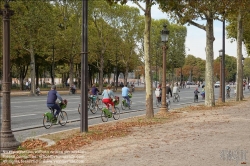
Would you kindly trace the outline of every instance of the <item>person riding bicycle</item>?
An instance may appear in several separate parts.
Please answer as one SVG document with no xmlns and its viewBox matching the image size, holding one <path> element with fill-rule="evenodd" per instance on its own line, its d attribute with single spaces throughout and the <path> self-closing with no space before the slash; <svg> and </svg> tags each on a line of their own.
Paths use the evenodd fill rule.
<svg viewBox="0 0 250 166">
<path fill-rule="evenodd" d="M 230 95 L 230 93 L 231 89 L 229 84 L 227 85 L 226 86 L 226 92 L 229 97 Z"/>
<path fill-rule="evenodd" d="M 107 85 L 106 89 L 104 90 L 102 94 L 103 98 L 102 101 L 107 107 L 108 109 L 109 107 L 109 103 L 112 107 L 112 113 L 115 113 L 114 104 L 115 97 L 113 91 L 111 89 L 111 85 Z"/>
<path fill-rule="evenodd" d="M 59 99 L 62 103 L 64 102 L 62 98 L 58 92 L 56 90 L 56 85 L 52 85 L 51 88 L 52 89 L 48 92 L 47 99 L 47 107 L 51 107 L 52 109 L 56 109 L 56 112 L 54 114 L 54 118 L 56 118 L 58 114 L 59 114 L 61 110 L 60 106 L 56 103 L 56 100 Z"/>
<path fill-rule="evenodd" d="M 125 100 L 126 98 L 126 102 L 129 108 L 130 108 L 130 100 L 128 95 L 130 92 L 129 87 L 128 89 L 127 85 L 126 83 L 122 89 L 122 96 Z"/>
<path fill-rule="evenodd" d="M 198 93 L 201 93 L 197 90 L 199 89 L 197 87 L 194 92 L 195 97 L 198 101 Z"/>
<path fill-rule="evenodd" d="M 70 87 L 70 92 L 73 94 L 75 94 L 76 90 L 76 87 L 73 83 Z"/>
<path fill-rule="evenodd" d="M 95 100 L 98 99 L 98 96 L 99 91 L 97 87 L 96 88 L 96 84 L 93 84 L 91 90 L 91 95 L 95 96 Z M 96 100 L 98 101 L 100 100 Z"/>
<path fill-rule="evenodd" d="M 41 94 L 39 86 L 38 86 L 36 90 L 36 94 L 39 95 Z"/>
<path fill-rule="evenodd" d="M 178 87 L 177 83 L 176 82 L 173 88 L 173 94 L 174 96 L 178 96 L 178 92 L 180 92 L 179 88 Z"/>
<path fill-rule="evenodd" d="M 163 85 L 159 84 L 155 91 L 155 94 L 158 102 L 160 103 L 161 102 L 162 90 L 162 86 Z"/>
</svg>

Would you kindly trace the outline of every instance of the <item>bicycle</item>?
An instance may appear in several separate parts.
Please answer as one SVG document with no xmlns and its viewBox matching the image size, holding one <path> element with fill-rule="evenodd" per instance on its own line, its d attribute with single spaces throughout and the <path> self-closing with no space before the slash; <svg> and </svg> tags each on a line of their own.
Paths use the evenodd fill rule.
<svg viewBox="0 0 250 166">
<path fill-rule="evenodd" d="M 102 107 L 103 109 L 102 100 L 96 96 L 92 96 L 92 94 L 88 99 L 88 108 L 87 106 L 88 110 L 90 110 L 94 115 L 98 110 L 99 108 L 101 111 Z M 78 109 L 78 113 L 81 114 L 81 112 L 80 108 L 81 104 L 79 102 Z"/>
<path fill-rule="evenodd" d="M 121 106 L 122 110 L 126 110 L 124 109 L 129 108 L 129 110 L 132 104 L 131 97 L 132 99 L 132 95 L 133 94 L 129 93 L 128 96 L 130 99 L 130 105 L 128 105 L 126 100 L 124 97 L 121 103 Z"/>
<path fill-rule="evenodd" d="M 228 89 L 226 93 L 226 98 L 229 99 L 230 97 L 230 91 Z"/>
<path fill-rule="evenodd" d="M 166 104 L 168 105 L 166 105 L 168 109 L 168 111 L 171 107 L 171 103 L 170 98 L 169 100 L 167 96 Z"/>
<path fill-rule="evenodd" d="M 173 102 L 179 102 L 180 101 L 180 97 L 179 94 L 174 93 L 173 100 Z"/>
<path fill-rule="evenodd" d="M 54 112 L 55 110 L 53 108 L 49 107 L 50 111 L 51 112 L 48 112 L 44 113 L 43 122 L 43 126 L 47 129 L 49 129 L 52 125 L 56 124 L 60 124 L 62 126 L 66 125 L 67 121 L 68 121 L 68 117 L 66 112 L 61 110 L 57 116 L 58 117 L 54 118 Z M 60 109 L 65 109 L 67 105 L 67 102 L 64 103 L 66 104 L 59 103 L 59 106 L 62 108 Z"/>
<path fill-rule="evenodd" d="M 109 120 L 107 119 L 112 117 L 116 120 L 118 120 L 120 117 L 120 109 L 117 107 L 115 106 L 119 105 L 119 97 L 115 96 L 115 102 L 114 100 L 115 107 L 114 105 L 115 113 L 112 113 L 112 111 L 110 111 L 110 104 L 105 105 L 108 107 L 102 109 L 101 118 L 103 122 L 107 122 Z"/>
<path fill-rule="evenodd" d="M 198 94 L 196 95 L 194 95 L 194 102 L 198 102 Z"/>
<path fill-rule="evenodd" d="M 159 107 L 161 106 L 161 101 L 156 98 L 156 106 Z"/>
<path fill-rule="evenodd" d="M 168 109 L 168 111 L 171 107 L 171 103 L 170 98 L 169 100 L 166 96 L 166 105 Z M 158 101 L 158 98 L 156 101 L 156 105 L 157 107 L 161 107 L 161 101 Z"/>
</svg>

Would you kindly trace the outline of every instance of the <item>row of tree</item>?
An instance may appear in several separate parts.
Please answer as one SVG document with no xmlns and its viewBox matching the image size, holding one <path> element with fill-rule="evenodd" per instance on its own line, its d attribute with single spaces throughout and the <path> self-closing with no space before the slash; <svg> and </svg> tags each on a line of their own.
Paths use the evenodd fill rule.
<svg viewBox="0 0 250 166">
<path fill-rule="evenodd" d="M 81 18 L 81 1 L 74 0 L 70 1 L 52 1 L 54 2 L 39 0 L 37 1 L 16 1 L 10 2 L 11 9 L 15 11 L 15 15 L 11 19 L 11 76 L 18 79 L 23 83 L 25 78 L 31 78 L 32 93 L 35 93 L 35 87 L 41 82 L 45 82 L 39 78 L 50 76 L 54 85 L 54 77 L 61 77 L 65 83 L 69 78 L 69 83 L 73 84 L 73 78 L 77 78 L 80 84 L 80 61 L 81 29 L 82 25 Z M 138 9 L 133 7 L 118 5 L 111 6 L 104 1 L 89 1 L 89 8 L 88 26 L 89 40 L 88 44 L 89 52 L 89 65 L 90 85 L 97 76 L 99 79 L 99 88 L 102 89 L 104 75 L 109 76 L 113 72 L 117 73 L 117 80 L 120 73 L 124 74 L 126 83 L 128 72 L 134 71 L 137 66 L 142 66 L 144 61 L 143 32 L 144 23 L 142 18 Z M 172 46 L 169 49 L 169 56 L 173 56 L 172 60 L 175 65 L 171 68 L 183 66 L 185 54 L 185 48 L 184 46 L 186 34 L 186 28 L 182 26 L 174 24 L 170 25 L 167 20 L 153 20 L 154 33 L 150 36 L 155 46 L 152 50 L 152 65 L 157 57 L 161 55 L 161 48 L 160 33 L 163 24 L 167 24 L 171 32 L 169 40 Z"/>
<path fill-rule="evenodd" d="M 181 0 L 170 1 L 166 0 L 141 0 L 145 3 L 145 7 L 141 7 L 140 0 L 132 0 L 138 7 L 144 11 L 144 17 L 140 16 L 139 9 L 120 5 L 115 2 L 123 4 L 128 0 L 107 0 L 110 4 L 109 6 L 105 1 L 89 1 L 89 10 L 88 25 L 89 41 L 88 45 L 89 51 L 89 62 L 90 78 L 94 78 L 94 73 L 99 73 L 99 88 L 102 89 L 103 75 L 111 73 L 115 69 L 117 74 L 124 73 L 126 78 L 128 71 L 131 71 L 143 63 L 145 67 L 146 93 L 146 113 L 147 117 L 153 117 L 153 101 L 151 67 L 155 64 L 159 64 L 157 57 L 161 52 L 160 30 L 163 24 L 167 24 L 170 31 L 170 38 L 168 44 L 167 65 L 172 72 L 176 68 L 184 67 L 186 28 L 178 24 L 190 24 L 206 31 L 206 57 L 205 66 L 206 96 L 205 105 L 210 106 L 215 106 L 213 82 L 214 73 L 213 40 L 214 42 L 213 27 L 213 21 L 217 19 L 221 20 L 225 19 L 232 23 L 232 37 L 236 36 L 238 45 L 237 60 L 237 73 L 239 77 L 237 85 L 242 85 L 241 72 L 242 74 L 242 45 L 243 37 L 246 45 L 248 45 L 248 36 L 243 36 L 242 28 L 244 24 L 245 29 L 249 28 L 244 20 L 247 16 L 247 7 L 250 2 L 247 0 L 236 1 L 226 0 L 217 0 L 211 1 L 203 0 L 199 1 Z M 11 47 L 12 75 L 24 79 L 29 72 L 32 82 L 32 93 L 35 93 L 35 86 L 46 71 L 50 71 L 52 79 L 60 74 L 65 81 L 69 78 L 72 84 L 74 76 L 80 81 L 80 57 L 81 35 L 81 1 L 77 0 L 68 1 L 64 0 L 51 1 L 47 0 L 27 1 L 11 1 L 10 4 L 15 13 L 11 20 Z M 161 10 L 165 11 L 177 24 L 171 24 L 166 20 L 151 20 L 151 6 L 159 2 Z M 206 25 L 201 25 L 194 21 L 198 19 L 207 20 Z M 237 100 L 242 99 L 240 92 L 241 88 L 237 88 Z"/>
</svg>

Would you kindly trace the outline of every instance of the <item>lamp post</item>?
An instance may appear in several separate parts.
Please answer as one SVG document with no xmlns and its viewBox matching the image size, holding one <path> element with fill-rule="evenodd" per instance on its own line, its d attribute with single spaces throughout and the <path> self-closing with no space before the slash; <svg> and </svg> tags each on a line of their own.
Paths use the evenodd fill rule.
<svg viewBox="0 0 250 166">
<path fill-rule="evenodd" d="M 163 65 L 162 82 L 162 102 L 160 110 L 162 113 L 166 113 L 168 110 L 168 108 L 166 106 L 166 51 L 167 49 L 166 42 L 168 42 L 169 31 L 167 30 L 167 26 L 165 25 L 164 24 L 163 29 L 161 32 L 161 40 L 163 44 L 162 48 L 163 52 Z"/>
<path fill-rule="evenodd" d="M 81 109 L 80 126 L 80 132 L 88 132 L 88 107 L 87 109 L 88 101 L 88 58 L 88 32 L 88 16 L 88 0 L 84 0 L 83 2 L 82 0 L 82 39 L 81 58 Z"/>
<path fill-rule="evenodd" d="M 19 145 L 20 147 L 20 142 L 17 141 L 14 136 L 11 129 L 11 117 L 10 96 L 11 87 L 10 70 L 10 18 L 14 13 L 15 12 L 9 9 L 10 7 L 7 1 L 6 0 L 4 7 L 5 8 L 0 11 L 0 13 L 3 17 L 3 66 L 2 87 L 2 108 L 1 121 L 0 142 L 1 140 L 0 148 L 0 152 L 2 152 L 6 150 L 14 150 L 18 148 Z"/>
<path fill-rule="evenodd" d="M 52 54 L 53 52 L 52 57 L 52 82 L 53 86 L 55 83 L 54 78 L 55 80 L 55 74 L 54 70 L 55 66 L 54 68 L 55 64 L 54 59 L 54 52 L 55 48 L 54 43 L 54 38 L 53 40 L 53 48 L 52 46 L 53 51 Z"/>
<path fill-rule="evenodd" d="M 223 49 L 219 50 L 219 57 L 221 58 L 220 61 L 220 91 L 218 101 L 221 102 L 222 102 L 223 91 L 222 90 L 222 83 L 223 85 L 222 80 L 222 67 L 223 63 L 222 65 L 223 50 L 221 50 Z"/>
<path fill-rule="evenodd" d="M 242 79 L 244 78 L 244 72 L 243 72 L 243 68 L 244 68 L 244 60 L 246 59 L 243 57 L 243 55 L 242 55 Z M 241 93 L 241 98 L 243 99 L 244 98 L 244 95 L 243 95 L 243 90 L 241 91 L 242 93 Z M 244 85 L 243 79 L 242 81 Z M 244 90 L 245 90 L 245 87 L 244 87 Z M 242 85 L 243 86 L 243 85 Z M 243 88 L 242 89 L 243 89 Z"/>
</svg>

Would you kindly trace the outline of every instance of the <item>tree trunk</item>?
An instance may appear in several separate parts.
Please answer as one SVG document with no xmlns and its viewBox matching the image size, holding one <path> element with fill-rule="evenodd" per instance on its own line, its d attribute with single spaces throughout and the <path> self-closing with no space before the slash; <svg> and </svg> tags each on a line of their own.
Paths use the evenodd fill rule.
<svg viewBox="0 0 250 166">
<path fill-rule="evenodd" d="M 72 56 L 71 56 L 70 60 L 71 58 L 70 63 L 70 74 L 69 72 L 70 76 L 69 74 L 70 80 L 69 84 L 70 86 L 74 83 L 73 78 L 74 68 L 74 64 Z"/>
<path fill-rule="evenodd" d="M 31 69 L 30 74 L 31 72 L 31 92 L 30 90 L 31 95 L 35 95 L 35 57 L 33 47 L 32 45 L 31 48 L 30 52 L 31 58 L 31 65 L 30 63 L 31 68 L 29 69 Z"/>
<path fill-rule="evenodd" d="M 237 81 L 236 79 L 237 84 L 236 91 L 236 101 L 240 101 L 243 100 L 243 87 L 242 69 L 242 42 L 243 36 L 242 19 L 242 12 L 240 8 L 239 11 L 237 19 Z"/>
<path fill-rule="evenodd" d="M 207 20 L 206 29 L 206 72 L 205 79 L 206 83 L 205 90 L 205 105 L 208 106 L 215 106 L 214 90 L 213 75 L 213 63 L 214 59 L 213 46 L 214 39 L 213 26 L 213 20 L 212 18 L 208 18 Z"/>
<path fill-rule="evenodd" d="M 103 74 L 104 62 L 104 58 L 102 57 L 104 57 L 102 53 L 100 60 L 100 68 L 99 79 L 99 83 L 98 81 L 99 85 L 99 89 L 101 93 L 103 89 Z"/>
<path fill-rule="evenodd" d="M 153 104 L 152 83 L 151 77 L 150 62 L 150 36 L 151 18 L 151 0 L 146 0 L 145 2 L 146 4 L 145 17 L 145 21 L 144 40 L 144 50 L 145 68 L 145 74 L 146 92 L 146 117 L 149 118 L 153 118 L 154 116 Z"/>
</svg>

